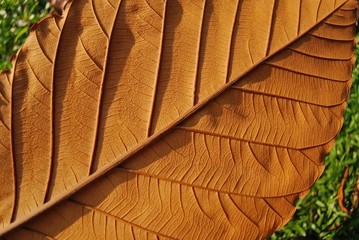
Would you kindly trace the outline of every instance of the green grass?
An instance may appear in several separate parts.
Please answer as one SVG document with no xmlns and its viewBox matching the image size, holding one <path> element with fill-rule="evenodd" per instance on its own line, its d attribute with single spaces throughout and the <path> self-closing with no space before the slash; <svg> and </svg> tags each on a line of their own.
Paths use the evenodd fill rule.
<svg viewBox="0 0 359 240">
<path fill-rule="evenodd" d="M 357 63 L 353 75 L 353 85 L 345 115 L 345 119 L 343 129 L 338 137 L 334 147 L 326 159 L 326 169 L 324 173 L 312 189 L 309 195 L 297 203 L 298 210 L 293 220 L 286 225 L 282 230 L 274 234 L 270 239 L 353 239 L 359 239 L 359 215 L 358 210 L 353 216 L 349 217 L 340 210 L 337 198 L 337 191 L 346 166 L 350 166 L 350 173 L 345 186 L 345 204 L 349 210 L 352 204 L 352 194 L 359 175 L 359 76 L 359 68 Z M 46 15 L 50 8 L 46 0 L 0 0 L 0 70 L 6 68 L 10 67 L 9 57 L 16 52 L 18 48 L 22 45 L 28 33 L 30 26 L 41 18 Z M 345 223 L 344 220 L 347 217 L 349 218 Z M 335 225 L 336 229 L 331 230 Z M 358 48 L 355 52 L 359 52 Z"/>
<path fill-rule="evenodd" d="M 0 0 L 0 69 L 10 68 L 10 62 L 9 60 L 10 56 L 14 54 L 23 43 L 28 35 L 29 29 L 32 24 L 36 22 L 48 13 L 50 6 L 47 2 L 47 0 Z"/>
</svg>

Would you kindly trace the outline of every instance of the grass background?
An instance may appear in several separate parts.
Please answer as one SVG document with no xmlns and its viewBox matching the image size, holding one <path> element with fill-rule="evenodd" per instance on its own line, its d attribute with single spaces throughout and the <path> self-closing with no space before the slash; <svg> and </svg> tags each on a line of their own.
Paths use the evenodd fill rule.
<svg viewBox="0 0 359 240">
<path fill-rule="evenodd" d="M 338 197 L 337 192 L 346 167 L 349 166 L 349 175 L 345 183 L 344 191 L 345 195 L 344 204 L 349 209 L 356 209 L 353 205 L 353 199 L 359 174 L 359 68 L 356 62 L 353 73 L 353 84 L 345 115 L 344 125 L 334 147 L 326 159 L 326 169 L 321 177 L 313 187 L 307 197 L 297 202 L 298 209 L 292 221 L 290 222 L 281 230 L 268 239 L 276 240 L 283 239 L 343 239 L 348 240 L 353 239 L 359 239 L 359 211 L 354 210 L 354 214 L 350 216 L 341 211 L 338 202 Z M 51 10 L 47 0 L 0 0 L 0 70 L 11 67 L 9 60 L 10 56 L 14 54 L 23 43 L 28 34 L 30 26 L 44 16 Z M 359 54 L 359 49 L 357 46 L 355 54 Z"/>
</svg>

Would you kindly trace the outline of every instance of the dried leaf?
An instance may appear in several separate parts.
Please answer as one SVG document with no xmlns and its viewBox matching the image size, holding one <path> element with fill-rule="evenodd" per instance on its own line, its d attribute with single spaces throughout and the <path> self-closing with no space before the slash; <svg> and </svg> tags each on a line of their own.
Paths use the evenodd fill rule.
<svg viewBox="0 0 359 240">
<path fill-rule="evenodd" d="M 341 180 L 340 186 L 338 190 L 338 203 L 340 208 L 344 213 L 349 214 L 349 212 L 347 208 L 345 207 L 344 202 L 345 196 L 344 191 L 345 183 L 349 174 L 349 165 L 348 165 L 345 170 L 345 171 Z"/>
<path fill-rule="evenodd" d="M 69 0 L 48 0 L 51 5 L 57 12 L 62 13 L 63 9 L 64 11 L 65 6 L 68 1 Z"/>
<path fill-rule="evenodd" d="M 17 55 L 12 72 L 1 75 L 0 174 L 0 232 L 7 239 L 137 239 L 157 238 L 188 239 L 260 239 L 271 234 L 290 220 L 295 211 L 294 201 L 306 194 L 324 169 L 323 159 L 330 149 L 343 121 L 343 112 L 350 87 L 356 16 L 356 0 L 280 0 L 254 1 L 174 0 L 170 1 L 112 0 L 77 0 L 68 3 L 62 17 L 51 15 L 34 26 L 26 43 Z"/>
</svg>

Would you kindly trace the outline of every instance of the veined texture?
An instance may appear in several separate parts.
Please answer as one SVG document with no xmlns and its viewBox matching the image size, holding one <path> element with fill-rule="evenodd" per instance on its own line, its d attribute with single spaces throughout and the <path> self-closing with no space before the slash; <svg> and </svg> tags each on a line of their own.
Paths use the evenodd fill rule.
<svg viewBox="0 0 359 240">
<path fill-rule="evenodd" d="M 323 161 L 342 125 L 345 102 L 350 89 L 356 17 L 356 0 L 350 0 L 150 0 L 75 0 L 68 3 L 62 16 L 50 15 L 34 26 L 27 41 L 14 59 L 14 68 L 0 75 L 0 185 L 0 234 L 6 239 L 232 239 L 262 239 L 284 225 L 295 212 L 295 201 L 306 194 L 324 169 Z"/>
</svg>

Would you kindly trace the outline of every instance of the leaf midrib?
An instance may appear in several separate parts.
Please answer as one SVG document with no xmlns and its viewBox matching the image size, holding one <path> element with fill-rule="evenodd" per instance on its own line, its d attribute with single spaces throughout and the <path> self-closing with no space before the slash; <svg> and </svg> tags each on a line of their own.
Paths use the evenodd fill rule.
<svg viewBox="0 0 359 240">
<path fill-rule="evenodd" d="M 110 163 L 106 166 L 86 178 L 81 180 L 70 190 L 66 191 L 50 200 L 37 209 L 21 218 L 16 220 L 0 230 L 0 235 L 3 235 L 29 221 L 35 217 L 41 214 L 55 205 L 66 199 L 84 187 L 90 184 L 107 173 L 145 148 L 161 137 L 169 132 L 178 125 L 185 120 L 204 107 L 208 103 L 223 93 L 234 84 L 257 67 L 298 40 L 322 22 L 350 0 L 347 0 L 339 5 L 309 28 L 284 45 L 251 66 L 237 77 L 225 84 L 214 93 L 188 110 L 183 115 L 163 129 L 152 135 L 146 139 L 140 142 L 134 147 L 119 158 Z M 68 7 L 65 11 L 69 11 Z M 351 9 L 343 9 L 347 11 Z"/>
</svg>

